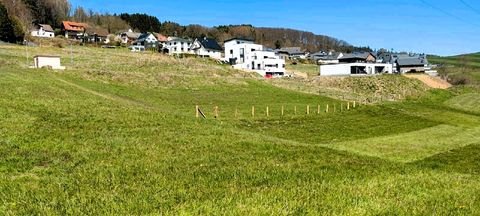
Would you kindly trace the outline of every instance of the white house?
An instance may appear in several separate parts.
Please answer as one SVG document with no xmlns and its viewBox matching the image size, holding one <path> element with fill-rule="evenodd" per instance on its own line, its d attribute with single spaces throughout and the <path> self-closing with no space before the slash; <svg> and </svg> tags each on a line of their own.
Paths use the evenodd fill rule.
<svg viewBox="0 0 480 216">
<path fill-rule="evenodd" d="M 164 53 L 172 55 L 177 54 L 194 54 L 194 53 L 191 49 L 191 47 L 193 43 L 193 41 L 189 39 L 185 39 L 176 37 L 168 37 L 168 41 L 164 44 L 163 51 Z"/>
<path fill-rule="evenodd" d="M 222 57 L 222 52 L 223 50 L 221 46 L 214 39 L 204 38 L 197 38 L 193 43 L 190 48 L 194 53 L 195 54 L 202 57 L 210 57 L 216 59 L 221 59 Z"/>
<path fill-rule="evenodd" d="M 225 50 L 225 60 L 229 62 L 235 68 L 246 70 L 251 70 L 256 72 L 263 76 L 284 76 L 286 71 L 285 70 L 285 60 L 276 55 L 275 52 L 266 50 L 264 49 L 263 45 L 256 44 L 250 40 L 234 38 L 224 42 Z"/>
<path fill-rule="evenodd" d="M 34 30 L 32 30 L 31 35 L 32 36 L 37 37 L 54 38 L 55 36 L 54 30 L 53 29 L 50 25 L 44 24 L 39 24 L 37 25 L 36 25 Z"/>
<path fill-rule="evenodd" d="M 34 64 L 33 68 L 45 68 L 43 67 L 51 68 L 57 70 L 63 70 L 66 68 L 63 66 L 61 66 L 61 60 L 60 56 L 54 56 L 40 55 L 36 55 L 38 56 L 34 56 Z"/>
<path fill-rule="evenodd" d="M 151 49 L 153 48 L 158 49 L 159 43 L 157 38 L 154 34 L 150 33 L 142 33 L 138 38 L 132 45 L 143 46 L 147 49 Z"/>
<path fill-rule="evenodd" d="M 392 64 L 384 63 L 366 63 L 361 62 L 357 63 L 346 63 L 338 64 L 320 65 L 320 76 L 341 76 L 360 75 L 364 75 L 387 74 L 393 74 L 393 69 Z"/>
</svg>

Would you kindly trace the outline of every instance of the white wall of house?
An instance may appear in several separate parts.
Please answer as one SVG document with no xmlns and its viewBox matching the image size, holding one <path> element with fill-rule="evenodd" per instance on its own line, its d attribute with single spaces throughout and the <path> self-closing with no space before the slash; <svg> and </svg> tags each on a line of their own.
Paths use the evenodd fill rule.
<svg viewBox="0 0 480 216">
<path fill-rule="evenodd" d="M 193 50 L 191 50 L 191 45 L 192 47 L 193 42 L 189 40 L 181 39 L 169 38 L 169 41 L 166 42 L 164 46 L 164 48 L 168 49 L 168 53 L 171 55 L 176 54 L 194 54 Z"/>
<path fill-rule="evenodd" d="M 58 56 L 35 56 L 34 59 L 34 68 L 36 68 L 51 67 L 52 69 L 59 70 L 63 70 L 66 68 L 63 66 L 61 66 L 61 58 Z"/>
<path fill-rule="evenodd" d="M 37 37 L 54 38 L 55 36 L 54 32 L 45 31 L 42 26 L 37 30 L 35 30 L 31 32 L 31 36 Z"/>
<path fill-rule="evenodd" d="M 351 63 L 349 64 L 344 64 L 322 65 L 320 67 L 320 76 L 342 76 L 359 75 L 363 75 L 386 74 L 393 74 L 393 68 L 391 64 L 367 63 Z M 357 71 L 361 71 L 365 73 L 352 73 L 352 69 Z"/>
<path fill-rule="evenodd" d="M 196 49 L 194 50 L 194 54 L 201 56 L 207 56 L 211 58 L 217 59 L 221 59 L 222 57 L 222 52 L 217 50 L 205 49 L 204 47 L 200 47 L 202 48 Z"/>
<path fill-rule="evenodd" d="M 240 68 L 246 70 L 251 70 L 255 71 L 261 75 L 264 76 L 268 74 L 281 76 L 285 75 L 285 60 L 276 55 L 274 51 L 264 51 L 263 45 L 255 44 L 251 41 L 239 40 L 232 40 L 224 43 L 225 49 L 225 60 L 230 62 L 230 60 L 236 59 L 234 66 L 234 68 Z"/>
</svg>

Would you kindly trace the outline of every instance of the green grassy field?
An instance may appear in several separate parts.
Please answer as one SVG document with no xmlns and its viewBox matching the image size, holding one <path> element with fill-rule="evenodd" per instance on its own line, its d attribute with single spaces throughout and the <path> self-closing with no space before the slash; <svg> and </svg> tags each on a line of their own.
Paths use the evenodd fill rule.
<svg viewBox="0 0 480 216">
<path fill-rule="evenodd" d="M 155 54 L 130 53 L 124 50 L 106 50 L 78 47 L 74 48 L 74 61 L 70 63 L 70 48 L 31 48 L 28 54 L 57 54 L 62 56 L 66 71 L 35 70 L 25 68 L 25 47 L 0 45 L 0 212 L 7 215 L 81 215 L 86 214 L 133 215 L 154 214 L 177 215 L 407 215 L 480 215 L 480 111 L 477 92 L 473 90 L 432 90 L 424 92 L 420 98 L 412 98 L 399 102 L 388 102 L 340 111 L 340 106 L 346 102 L 316 94 L 310 94 L 276 86 L 251 74 L 241 72 L 205 59 L 176 59 Z M 194 105 L 199 105 L 207 114 L 207 119 L 195 119 Z M 214 106 L 219 106 L 219 119 L 211 118 Z M 327 104 L 336 106 L 336 111 L 324 112 Z M 252 105 L 256 107 L 255 119 L 250 114 Z M 311 105 L 311 115 L 306 115 L 305 108 Z M 280 115 L 281 106 L 285 108 L 285 117 Z M 316 113 L 317 105 L 321 105 L 321 114 Z M 266 116 L 267 105 L 271 116 Z M 294 115 L 293 110 L 296 105 L 298 112 Z"/>
<path fill-rule="evenodd" d="M 450 82 L 455 83 L 474 85 L 480 85 L 480 53 L 469 54 L 463 55 L 446 57 L 434 56 L 429 56 L 428 58 L 431 63 L 442 65 L 442 67 L 438 69 L 441 74 L 446 75 L 450 78 Z"/>
</svg>

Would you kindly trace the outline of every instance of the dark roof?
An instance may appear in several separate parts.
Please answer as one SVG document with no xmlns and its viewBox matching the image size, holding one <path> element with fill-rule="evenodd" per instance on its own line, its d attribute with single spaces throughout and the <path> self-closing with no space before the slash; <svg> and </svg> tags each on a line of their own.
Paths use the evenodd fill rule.
<svg viewBox="0 0 480 216">
<path fill-rule="evenodd" d="M 90 35 L 96 35 L 102 37 L 107 37 L 109 33 L 108 34 L 108 30 L 102 28 L 94 27 L 86 27 L 86 33 Z"/>
<path fill-rule="evenodd" d="M 422 66 L 427 62 L 424 59 L 420 58 L 400 58 L 396 60 L 398 61 L 397 62 L 398 66 Z"/>
<path fill-rule="evenodd" d="M 216 40 L 209 38 L 197 38 L 197 40 L 205 49 L 216 50 L 222 51 L 223 50 L 221 46 L 218 44 Z"/>
<path fill-rule="evenodd" d="M 239 40 L 244 41 L 254 42 L 254 40 L 252 39 L 242 38 L 234 37 L 236 38 L 232 38 L 228 40 L 225 40 L 224 43 L 235 40 Z"/>
<path fill-rule="evenodd" d="M 375 57 L 376 56 L 369 52 L 363 52 L 361 53 L 352 53 L 346 54 L 342 57 L 339 59 L 367 59 L 369 55 L 371 55 Z"/>
<path fill-rule="evenodd" d="M 157 41 L 157 38 L 154 34 L 150 33 L 144 33 L 140 34 L 140 35 L 137 40 L 137 42 L 141 42 L 146 40 L 150 35 L 154 35 L 153 36 Z"/>
</svg>

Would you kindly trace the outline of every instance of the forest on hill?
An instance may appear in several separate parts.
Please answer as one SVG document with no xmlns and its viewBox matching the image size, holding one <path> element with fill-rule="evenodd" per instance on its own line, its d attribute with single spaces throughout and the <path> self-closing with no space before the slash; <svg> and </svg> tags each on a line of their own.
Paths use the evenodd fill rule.
<svg viewBox="0 0 480 216">
<path fill-rule="evenodd" d="M 99 13 L 92 10 L 88 10 L 81 7 L 73 8 L 68 0 L 0 0 L 0 41 L 16 42 L 23 41 L 26 34 L 35 24 L 50 24 L 60 34 L 61 24 L 63 20 L 68 20 L 86 23 L 92 26 L 100 27 L 106 29 L 109 33 L 114 34 L 131 29 L 140 32 L 155 32 L 170 36 L 194 38 L 199 37 L 209 37 L 215 39 L 220 42 L 234 37 L 251 39 L 270 48 L 293 47 L 300 47 L 307 51 L 314 52 L 321 50 L 327 51 L 332 50 L 347 52 L 365 50 L 370 51 L 370 47 L 356 47 L 343 40 L 324 35 L 318 35 L 311 32 L 282 28 L 278 28 L 256 27 L 248 24 L 236 25 L 229 25 L 209 27 L 196 24 L 182 25 L 178 23 L 170 21 L 161 22 L 157 17 L 146 14 L 137 13 L 133 14 L 124 13 L 120 14 Z"/>
</svg>

